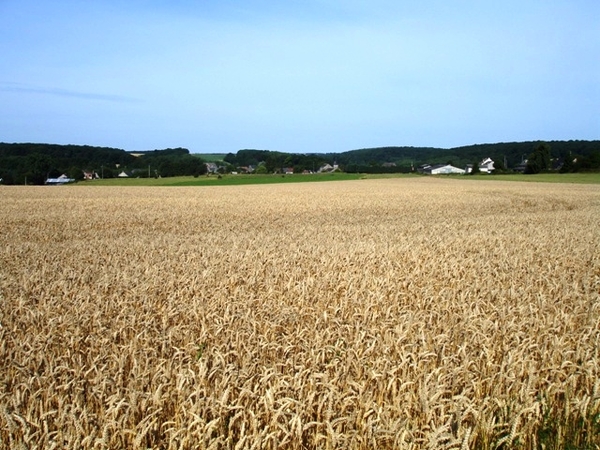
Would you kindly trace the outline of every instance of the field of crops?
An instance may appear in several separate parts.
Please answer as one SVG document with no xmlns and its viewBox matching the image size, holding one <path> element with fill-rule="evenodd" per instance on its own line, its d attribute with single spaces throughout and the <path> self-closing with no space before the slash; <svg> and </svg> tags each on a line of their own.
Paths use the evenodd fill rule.
<svg viewBox="0 0 600 450">
<path fill-rule="evenodd" d="M 205 449 L 313 449 L 562 448 L 599 449 L 600 438 L 600 185 L 579 185 L 415 178 L 293 184 L 209 187 L 0 187 L 0 448 L 57 449 Z"/>
</svg>

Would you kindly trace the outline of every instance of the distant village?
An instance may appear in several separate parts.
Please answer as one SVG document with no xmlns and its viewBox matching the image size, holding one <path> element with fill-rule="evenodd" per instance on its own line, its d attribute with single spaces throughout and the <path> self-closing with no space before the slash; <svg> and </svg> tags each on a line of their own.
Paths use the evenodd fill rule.
<svg viewBox="0 0 600 450">
<path fill-rule="evenodd" d="M 302 170 L 301 174 L 326 173 L 340 171 L 339 165 L 335 162 L 333 165 L 329 164 L 324 164 L 315 171 L 307 170 Z M 250 165 L 248 166 L 240 166 L 236 170 L 229 172 L 234 175 L 243 174 L 251 174 L 256 173 L 259 166 Z M 214 162 L 210 162 L 206 164 L 208 174 L 216 174 L 220 173 L 221 166 Z M 296 173 L 293 167 L 283 167 L 273 172 L 277 173 L 289 175 Z"/>
<path fill-rule="evenodd" d="M 473 173 L 473 165 L 469 164 L 463 169 L 454 166 L 450 164 L 422 164 L 412 171 L 422 174 L 431 175 L 468 174 Z M 300 173 L 304 174 L 323 173 L 329 173 L 341 170 L 337 163 L 331 164 L 326 163 L 314 171 L 310 170 L 304 170 Z M 478 165 L 479 173 L 492 173 L 494 170 L 494 161 L 489 157 L 482 160 Z M 229 172 L 233 175 L 256 173 L 257 166 L 251 165 L 238 167 L 237 170 Z M 223 167 L 214 162 L 207 162 L 206 166 L 208 174 L 219 174 Z M 274 172 L 289 175 L 296 173 L 293 167 L 283 167 L 278 169 Z M 523 171 L 525 167 L 526 162 L 525 160 L 521 167 L 517 167 L 515 171 Z M 384 163 L 382 167 L 394 167 L 396 163 Z M 125 173 L 118 176 L 127 176 Z"/>
<path fill-rule="evenodd" d="M 463 175 L 473 173 L 473 165 L 469 164 L 463 169 L 454 166 L 450 164 L 423 164 L 414 169 L 413 167 L 414 172 L 425 175 Z M 324 164 L 315 171 L 303 170 L 301 174 L 326 173 L 330 173 L 340 171 L 339 165 L 335 163 L 333 164 Z M 479 173 L 486 174 L 490 174 L 495 170 L 494 165 L 494 161 L 489 157 L 482 160 L 478 165 Z M 258 166 L 248 165 L 250 166 L 242 166 L 228 173 L 233 175 L 244 174 L 252 174 L 257 172 Z M 217 175 L 223 172 L 223 167 L 214 162 L 205 162 L 207 175 Z M 64 174 L 56 178 L 48 178 L 45 184 L 64 184 L 76 181 Z M 83 171 L 83 180 L 91 180 L 103 178 L 95 171 Z M 291 175 L 295 173 L 293 167 L 283 167 L 274 172 L 286 175 Z M 126 178 L 135 177 L 135 174 L 129 173 L 125 171 L 120 171 L 117 176 L 119 178 Z M 515 168 L 515 171 L 524 171 L 526 162 L 525 160 L 522 165 Z M 383 167 L 393 167 L 394 163 L 384 163 Z"/>
</svg>

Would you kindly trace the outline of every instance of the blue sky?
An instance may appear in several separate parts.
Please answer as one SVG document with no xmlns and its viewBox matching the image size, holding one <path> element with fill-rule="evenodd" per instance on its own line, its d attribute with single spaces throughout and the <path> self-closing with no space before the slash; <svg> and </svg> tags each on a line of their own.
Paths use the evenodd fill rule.
<svg viewBox="0 0 600 450">
<path fill-rule="evenodd" d="M 478 143 L 539 140 L 600 139 L 600 3 L 596 0 L 426 0 L 396 1 L 386 0 L 222 1 L 163 0 L 0 0 L 0 142 L 37 142 L 96 145 L 136 150 L 184 147 L 195 153 L 234 152 L 245 147 L 290 152 L 337 152 L 360 148 L 394 145 L 449 147 Z"/>
</svg>

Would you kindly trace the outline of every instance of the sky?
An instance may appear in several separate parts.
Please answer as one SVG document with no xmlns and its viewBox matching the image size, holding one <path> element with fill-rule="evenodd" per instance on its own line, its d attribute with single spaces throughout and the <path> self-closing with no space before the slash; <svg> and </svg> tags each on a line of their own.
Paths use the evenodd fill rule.
<svg viewBox="0 0 600 450">
<path fill-rule="evenodd" d="M 104 146 L 132 151 L 184 147 L 195 153 L 226 153 L 249 148 L 298 153 L 340 152 L 360 148 L 390 146 L 424 146 L 448 148 L 470 144 L 537 140 L 600 139 L 600 2 L 596 0 L 246 0 L 0 0 L 0 142 L 26 142 Z"/>
</svg>

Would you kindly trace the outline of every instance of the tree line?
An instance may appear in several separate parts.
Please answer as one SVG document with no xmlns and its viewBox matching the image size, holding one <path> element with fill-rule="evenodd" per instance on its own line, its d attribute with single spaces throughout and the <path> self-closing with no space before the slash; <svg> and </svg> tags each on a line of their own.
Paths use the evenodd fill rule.
<svg viewBox="0 0 600 450">
<path fill-rule="evenodd" d="M 261 173 L 272 173 L 292 169 L 294 173 L 315 172 L 325 164 L 338 165 L 344 172 L 369 173 L 387 173 L 410 172 L 420 165 L 442 163 L 462 168 L 488 157 L 494 160 L 497 173 L 518 170 L 527 173 L 536 173 L 553 170 L 563 172 L 600 171 L 600 141 L 579 141 L 519 142 L 472 145 L 447 149 L 430 147 L 386 147 L 361 149 L 338 153 L 287 153 L 278 151 L 245 149 L 224 156 L 222 165 L 225 170 L 230 171 L 243 167 Z M 184 148 L 129 152 L 121 149 L 89 146 L 26 143 L 18 144 L 0 143 L 0 178 L 3 184 L 43 184 L 47 178 L 54 178 L 64 174 L 75 180 L 82 180 L 86 171 L 100 178 L 116 177 L 122 172 L 135 177 L 199 176 L 207 172 L 205 161 L 199 156 Z"/>
<path fill-rule="evenodd" d="M 332 159 L 320 154 L 309 154 L 287 153 L 276 151 L 248 149 L 243 149 L 233 153 L 229 153 L 224 157 L 224 161 L 234 167 L 251 167 L 263 169 L 267 173 L 274 173 L 285 169 L 292 168 L 295 173 L 301 173 L 305 171 L 315 172 L 323 165 L 331 162 Z"/>
<path fill-rule="evenodd" d="M 75 180 L 84 179 L 84 171 L 98 178 L 113 178 L 124 172 L 129 176 L 140 177 L 160 177 L 183 175 L 192 175 L 196 176 L 206 173 L 206 165 L 200 156 L 191 155 L 188 149 L 182 148 L 134 152 L 130 152 L 120 149 L 101 147 L 69 145 L 17 143 L 17 144 L 0 143 L 0 178 L 3 184 L 44 184 L 48 178 L 55 178 L 63 174 Z"/>
<path fill-rule="evenodd" d="M 308 154 L 291 154 L 275 151 L 246 149 L 225 155 L 224 161 L 234 167 L 256 166 L 262 163 L 261 167 L 270 173 L 286 168 L 293 167 L 295 173 L 300 173 L 305 170 L 313 171 L 324 164 L 337 164 L 344 172 L 359 173 L 409 173 L 422 164 L 451 164 L 462 169 L 468 165 L 475 166 L 487 156 L 494 160 L 496 172 L 523 171 L 528 174 L 551 170 L 570 171 L 600 171 L 600 141 L 551 141 L 547 142 L 535 141 L 470 145 L 448 149 L 431 147 L 385 147 L 360 149 L 340 153 Z"/>
<path fill-rule="evenodd" d="M 563 171 L 600 171 L 600 141 L 588 141 L 574 140 L 572 141 L 550 141 L 546 142 L 536 141 L 484 144 L 478 144 L 447 149 L 427 147 L 386 147 L 361 149 L 335 154 L 326 154 L 330 159 L 335 157 L 344 170 L 354 172 L 407 172 L 422 164 L 448 163 L 460 168 L 488 157 L 494 160 L 495 166 L 500 172 L 518 170 L 527 167 L 527 162 L 534 159 L 526 173 L 532 173 L 564 167 Z M 540 166 L 538 159 L 540 145 L 548 155 Z M 394 167 L 388 164 L 394 162 Z"/>
</svg>

